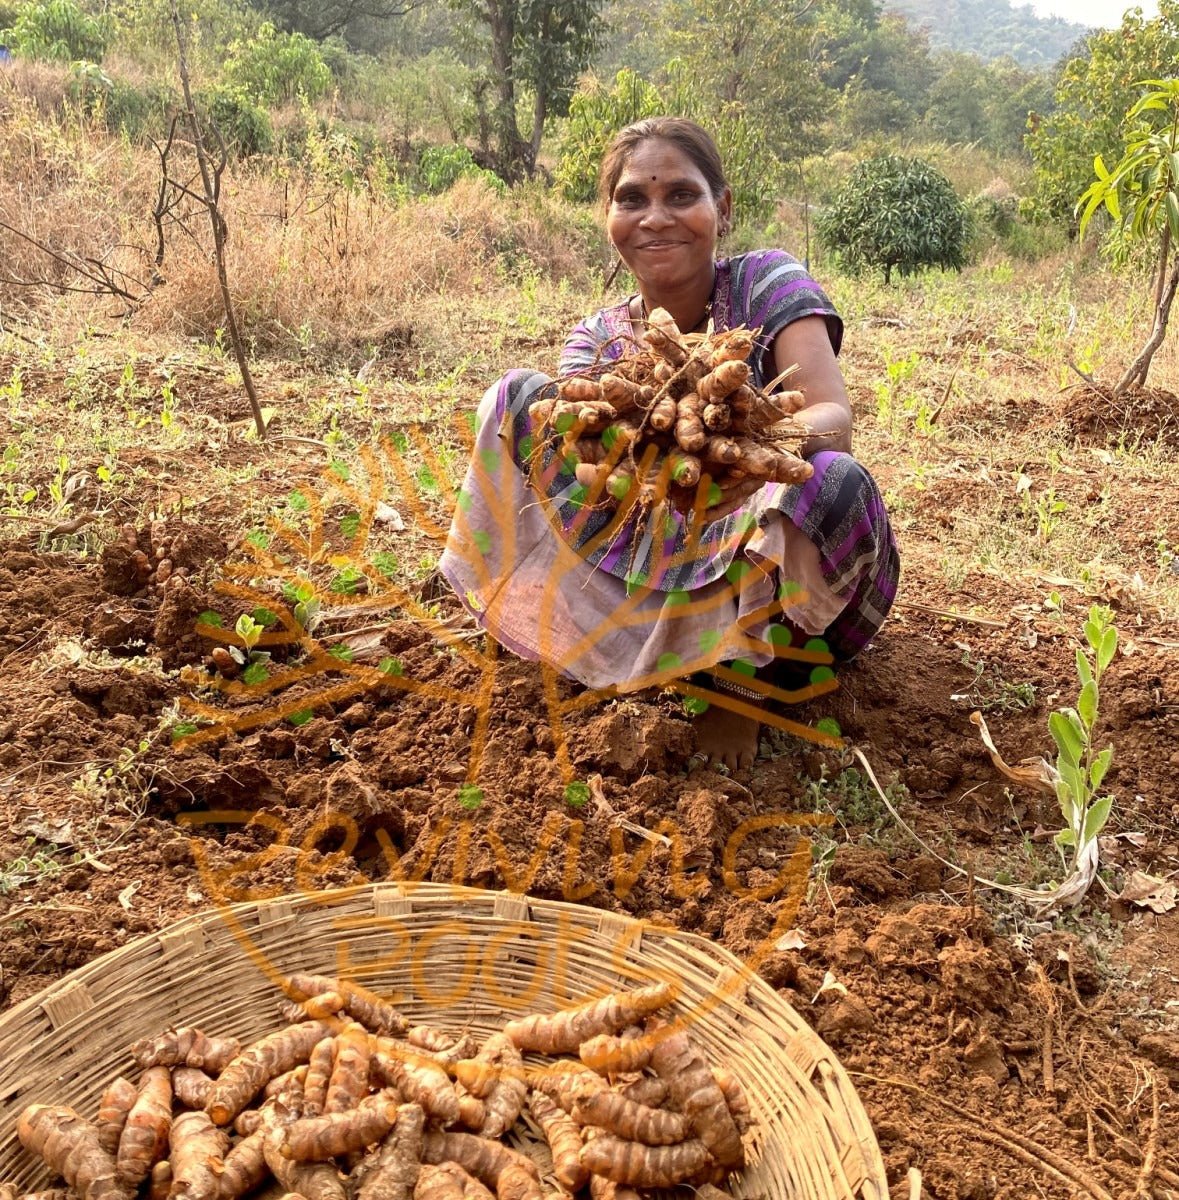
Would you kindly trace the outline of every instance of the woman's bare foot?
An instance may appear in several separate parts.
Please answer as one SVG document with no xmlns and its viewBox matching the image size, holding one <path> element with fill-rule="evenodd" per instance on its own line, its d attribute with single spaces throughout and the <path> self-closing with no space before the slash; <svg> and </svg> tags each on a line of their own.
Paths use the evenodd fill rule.
<svg viewBox="0 0 1179 1200">
<path fill-rule="evenodd" d="M 695 757 L 711 765 L 723 765 L 731 771 L 752 766 L 758 752 L 759 722 L 714 704 L 694 720 L 697 746 Z"/>
</svg>

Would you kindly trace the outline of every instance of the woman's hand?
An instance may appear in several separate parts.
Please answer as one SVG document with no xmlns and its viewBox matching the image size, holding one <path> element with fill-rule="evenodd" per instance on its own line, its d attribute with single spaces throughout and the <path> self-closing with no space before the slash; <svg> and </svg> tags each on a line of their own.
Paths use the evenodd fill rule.
<svg viewBox="0 0 1179 1200">
<path fill-rule="evenodd" d="M 704 511 L 705 520 L 711 522 L 729 515 L 744 504 L 752 496 L 767 484 L 764 479 L 743 479 L 727 485 L 718 485 L 721 493 L 721 500 Z"/>
<path fill-rule="evenodd" d="M 796 320 L 779 332 L 772 345 L 774 371 L 780 373 L 797 364 L 786 386 L 804 391 L 808 405 L 794 414 L 794 419 L 816 431 L 816 436 L 809 439 L 799 448 L 803 458 L 826 448 L 851 454 L 852 413 L 843 378 L 833 351 L 825 320 L 817 315 Z"/>
<path fill-rule="evenodd" d="M 765 481 L 760 479 L 743 479 L 724 485 L 716 485 L 720 492 L 720 497 L 716 503 L 704 510 L 704 519 L 709 522 L 720 519 L 732 513 L 765 485 Z M 599 478 L 600 466 L 583 462 L 576 465 L 575 476 L 579 484 L 592 491 Z M 613 501 L 609 493 L 603 489 L 599 499 Z"/>
</svg>

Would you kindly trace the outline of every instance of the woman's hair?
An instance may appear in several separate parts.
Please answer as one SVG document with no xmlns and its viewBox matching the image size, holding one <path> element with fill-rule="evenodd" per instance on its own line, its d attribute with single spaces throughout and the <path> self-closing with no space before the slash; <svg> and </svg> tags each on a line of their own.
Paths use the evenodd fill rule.
<svg viewBox="0 0 1179 1200">
<path fill-rule="evenodd" d="M 642 120 L 625 127 L 614 138 L 603 157 L 599 177 L 599 193 L 608 206 L 618 181 L 632 152 L 643 141 L 657 137 L 672 142 L 691 160 L 704 177 L 714 198 L 719 200 L 728 185 L 718 148 L 710 134 L 693 121 L 683 118 L 660 116 Z"/>
</svg>

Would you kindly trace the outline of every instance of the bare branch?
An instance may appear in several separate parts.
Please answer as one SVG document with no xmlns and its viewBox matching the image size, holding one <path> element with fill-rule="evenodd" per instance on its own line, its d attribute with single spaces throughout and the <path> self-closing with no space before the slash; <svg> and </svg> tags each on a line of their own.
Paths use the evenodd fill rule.
<svg viewBox="0 0 1179 1200">
<path fill-rule="evenodd" d="M 150 291 L 146 284 L 120 270 L 109 267 L 99 260 L 56 250 L 32 235 L 0 220 L 0 228 L 32 245 L 53 261 L 89 282 L 89 288 L 44 279 L 26 280 L 8 276 L 4 281 L 14 286 L 45 286 L 65 291 L 113 295 L 134 306 L 140 305 L 145 298 L 144 294 L 137 295 L 118 283 L 116 278 L 121 278 L 139 286 L 145 293 Z"/>
<path fill-rule="evenodd" d="M 208 213 L 212 227 L 215 266 L 224 309 L 226 329 L 233 347 L 252 412 L 258 437 L 263 440 L 266 435 L 266 424 L 258 399 L 243 340 L 240 333 L 230 290 L 225 257 L 225 245 L 228 227 L 218 206 L 220 179 L 228 158 L 225 143 L 215 123 L 211 123 L 219 144 L 220 156 L 215 167 L 210 159 L 192 93 L 186 56 L 185 35 L 176 0 L 170 0 L 170 14 L 177 40 L 179 71 L 186 110 L 204 193 L 201 202 Z"/>
</svg>

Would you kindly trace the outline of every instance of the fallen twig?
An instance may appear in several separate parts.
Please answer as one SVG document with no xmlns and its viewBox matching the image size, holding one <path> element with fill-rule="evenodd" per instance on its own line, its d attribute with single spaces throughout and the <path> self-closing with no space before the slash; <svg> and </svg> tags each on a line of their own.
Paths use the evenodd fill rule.
<svg viewBox="0 0 1179 1200">
<path fill-rule="evenodd" d="M 895 606 L 905 608 L 955 620 L 964 623 L 974 624 L 990 628 L 1002 629 L 1007 627 L 1008 622 L 984 617 L 980 617 L 953 610 L 943 609 L 915 602 L 898 599 L 893 602 Z"/>
</svg>

